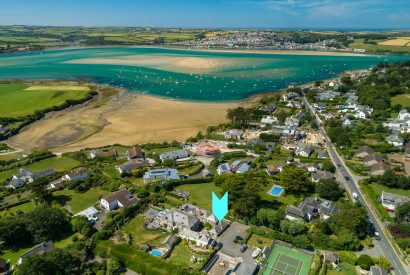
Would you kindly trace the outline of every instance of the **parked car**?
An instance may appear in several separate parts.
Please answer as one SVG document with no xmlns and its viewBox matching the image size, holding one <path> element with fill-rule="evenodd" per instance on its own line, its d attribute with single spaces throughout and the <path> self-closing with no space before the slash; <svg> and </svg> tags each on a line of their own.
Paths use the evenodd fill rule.
<svg viewBox="0 0 410 275">
<path fill-rule="evenodd" d="M 345 176 L 345 180 L 349 180 L 351 179 L 347 176 Z"/>
<path fill-rule="evenodd" d="M 220 242 L 219 242 L 216 247 L 217 247 L 218 251 L 219 250 L 223 247 L 223 244 Z"/>
<path fill-rule="evenodd" d="M 240 252 L 242 252 L 242 253 L 246 251 L 247 247 L 247 245 L 242 245 L 240 248 Z"/>
<path fill-rule="evenodd" d="M 234 239 L 233 242 L 236 243 L 237 243 L 243 240 L 243 238 L 242 237 L 237 235 Z"/>
</svg>

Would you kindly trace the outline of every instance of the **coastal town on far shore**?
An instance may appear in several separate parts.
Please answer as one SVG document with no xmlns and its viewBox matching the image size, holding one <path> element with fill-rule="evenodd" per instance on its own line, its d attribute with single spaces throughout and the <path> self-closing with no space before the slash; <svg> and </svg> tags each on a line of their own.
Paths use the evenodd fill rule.
<svg viewBox="0 0 410 275">
<path fill-rule="evenodd" d="M 214 125 L 183 141 L 126 145 L 116 144 L 70 152 L 57 153 L 50 149 L 24 152 L 0 142 L 0 230 L 1 248 L 0 271 L 17 270 L 37 257 L 60 257 L 82 262 L 81 269 L 93 274 L 120 274 L 104 272 L 111 268 L 132 274 L 266 274 L 405 274 L 408 270 L 410 247 L 410 62 L 381 63 L 368 70 L 347 72 L 336 78 L 302 85 L 292 84 L 281 91 L 260 96 L 252 106 L 229 108 L 226 113 L 226 123 Z M 229 192 L 229 212 L 221 221 L 212 213 L 212 192 L 219 196 Z M 0 134 L 4 139 L 15 134 L 14 129 L 24 123 L 17 120 L 0 118 Z M 75 104 L 86 102 L 96 93 L 82 95 Z M 250 35 L 231 39 L 249 39 L 252 44 L 261 38 Z M 206 43 L 229 43 L 210 37 Z"/>
</svg>

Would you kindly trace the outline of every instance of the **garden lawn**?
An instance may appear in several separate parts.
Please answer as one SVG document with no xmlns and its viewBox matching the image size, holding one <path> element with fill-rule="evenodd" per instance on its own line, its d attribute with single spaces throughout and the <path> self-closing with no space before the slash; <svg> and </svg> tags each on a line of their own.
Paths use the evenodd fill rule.
<svg viewBox="0 0 410 275">
<path fill-rule="evenodd" d="M 165 237 L 170 234 L 161 230 L 149 231 L 144 228 L 144 220 L 142 216 L 138 215 L 129 222 L 124 226 L 124 230 L 132 236 L 133 244 L 136 245 L 143 244 L 147 244 L 154 245 L 161 244 Z"/>
<path fill-rule="evenodd" d="M 31 87 L 26 84 L 0 84 L 0 117 L 20 117 L 32 114 L 37 111 L 41 111 L 51 107 L 62 105 L 67 100 L 78 100 L 86 97 L 89 91 L 89 87 L 65 86 L 63 90 L 58 86 Z"/>
<path fill-rule="evenodd" d="M 397 95 L 391 98 L 391 105 L 393 106 L 399 104 L 403 106 L 404 107 L 410 107 L 410 94 L 400 94 L 402 95 Z"/>
<path fill-rule="evenodd" d="M 200 257 L 205 259 L 207 256 L 207 254 L 203 254 L 193 253 L 185 241 L 181 241 L 181 243 L 176 246 L 171 253 L 171 255 L 168 260 L 171 263 L 177 265 L 187 266 L 192 267 L 197 270 L 199 270 L 203 264 L 203 262 L 198 262 L 192 263 L 190 260 L 193 254 L 196 258 Z"/>
<path fill-rule="evenodd" d="M 33 202 L 29 201 L 29 202 L 24 203 L 20 205 L 18 205 L 14 207 L 12 207 L 6 210 L 1 211 L 0 214 L 4 214 L 9 213 L 15 214 L 17 211 L 21 211 L 25 213 L 31 212 L 36 206 L 35 205 Z"/>
<path fill-rule="evenodd" d="M 107 195 L 111 193 L 108 191 L 102 190 L 98 188 L 90 188 L 87 192 L 79 193 L 74 190 L 70 190 L 66 189 L 54 192 L 53 195 L 53 200 L 59 201 L 63 204 L 65 204 L 69 206 L 73 215 L 97 203 L 101 197 L 102 197 Z"/>
<path fill-rule="evenodd" d="M 68 157 L 60 156 L 62 157 L 54 157 L 42 160 L 29 165 L 0 172 L 0 182 L 2 182 L 9 178 L 14 174 L 21 168 L 23 168 L 31 170 L 34 172 L 36 172 L 50 168 L 52 168 L 59 172 L 70 170 L 76 167 L 78 167 L 80 163 L 76 160 L 72 159 Z"/>
<path fill-rule="evenodd" d="M 328 267 L 326 275 L 356 275 L 357 273 L 355 268 L 356 267 L 348 263 L 344 262 L 343 262 L 339 264 L 342 270 L 343 271 L 339 272 L 336 270 L 330 270 L 330 267 Z"/>
<path fill-rule="evenodd" d="M 31 247 L 27 247 L 29 248 L 22 248 L 16 251 L 7 250 L 3 251 L 2 250 L 3 254 L 1 254 L 1 258 L 5 259 L 5 260 L 10 262 L 10 267 L 16 264 L 20 256 L 21 255 L 31 249 Z"/>
<path fill-rule="evenodd" d="M 257 247 L 262 249 L 266 246 L 270 247 L 273 241 L 272 239 L 256 235 L 257 234 L 252 234 L 252 235 L 249 239 L 247 243 L 249 247 L 255 248 Z M 261 243 L 258 242 L 259 239 Z"/>
<path fill-rule="evenodd" d="M 175 189 L 177 189 L 189 192 L 191 194 L 188 200 L 189 203 L 194 204 L 200 207 L 209 210 L 213 209 L 212 208 L 212 191 L 213 191 L 219 196 L 221 196 L 222 191 L 220 187 L 217 186 L 213 183 L 204 183 L 200 184 L 188 184 L 179 186 Z"/>
<path fill-rule="evenodd" d="M 369 185 L 371 186 L 371 187 L 377 195 L 381 195 L 383 191 L 399 195 L 406 196 L 410 197 L 410 190 L 407 190 L 395 188 L 390 188 L 383 185 L 373 183 Z"/>
</svg>

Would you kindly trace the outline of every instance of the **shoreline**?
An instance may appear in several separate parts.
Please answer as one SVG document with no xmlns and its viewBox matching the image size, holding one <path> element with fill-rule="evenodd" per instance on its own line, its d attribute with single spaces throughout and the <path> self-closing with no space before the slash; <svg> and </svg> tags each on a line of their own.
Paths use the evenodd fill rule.
<svg viewBox="0 0 410 275">
<path fill-rule="evenodd" d="M 377 54 L 373 53 L 360 53 L 337 51 L 324 51 L 302 50 L 280 49 L 247 49 L 243 48 L 231 49 L 220 47 L 210 48 L 174 46 L 172 45 L 93 45 L 91 46 L 86 45 L 82 46 L 53 47 L 38 51 L 13 52 L 7 53 L 1 53 L 0 55 L 8 55 L 30 53 L 40 53 L 49 51 L 72 50 L 87 49 L 120 48 L 145 48 L 154 49 L 177 50 L 184 51 L 182 50 L 197 52 L 218 52 L 222 53 L 253 54 L 280 55 L 296 55 L 319 56 L 359 56 L 363 57 L 368 56 L 387 56 L 391 55 L 395 56 L 400 55 L 406 56 L 406 54 L 401 54 L 381 53 Z"/>
</svg>

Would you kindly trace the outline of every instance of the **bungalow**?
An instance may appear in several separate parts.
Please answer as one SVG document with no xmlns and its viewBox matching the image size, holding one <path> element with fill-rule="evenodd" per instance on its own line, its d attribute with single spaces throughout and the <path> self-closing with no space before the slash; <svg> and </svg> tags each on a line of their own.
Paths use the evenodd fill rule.
<svg viewBox="0 0 410 275">
<path fill-rule="evenodd" d="M 290 93 L 284 93 L 282 96 L 282 101 L 288 101 L 299 96 L 298 94 L 293 92 L 288 92 Z"/>
<path fill-rule="evenodd" d="M 352 120 L 347 117 L 343 117 L 341 120 L 342 126 L 346 127 L 351 126 L 352 126 L 353 122 Z"/>
<path fill-rule="evenodd" d="M 175 180 L 180 179 L 180 177 L 177 169 L 167 168 L 159 168 L 161 169 L 156 169 L 150 170 L 146 172 L 145 173 L 143 177 L 144 181 L 144 183 L 159 183 L 170 180 Z M 156 181 L 159 180 L 161 181 Z"/>
<path fill-rule="evenodd" d="M 88 170 L 82 166 L 74 171 L 63 176 L 62 179 L 62 180 L 71 181 L 76 181 L 83 180 L 89 178 L 90 174 Z"/>
<path fill-rule="evenodd" d="M 374 150 L 370 147 L 366 145 L 367 146 L 362 146 L 357 149 L 355 156 L 359 158 L 364 158 L 366 156 L 374 153 Z"/>
<path fill-rule="evenodd" d="M 383 162 L 379 162 L 371 166 L 369 170 L 370 170 L 370 174 L 373 176 L 382 175 L 387 171 L 391 170 L 391 166 Z"/>
<path fill-rule="evenodd" d="M 334 178 L 334 174 L 328 171 L 319 171 L 311 174 L 311 178 L 313 182 L 318 182 L 322 179 L 327 179 Z"/>
<path fill-rule="evenodd" d="M 325 111 L 327 108 L 326 103 L 320 102 L 319 103 L 315 103 L 314 106 L 314 108 L 320 111 Z"/>
<path fill-rule="evenodd" d="M 117 156 L 117 153 L 115 149 L 95 149 L 90 151 L 90 158 L 93 159 L 98 157 L 99 158 L 115 157 L 114 158 Z"/>
<path fill-rule="evenodd" d="M 235 129 L 231 129 L 224 133 L 224 137 L 227 139 L 238 139 L 236 140 L 242 139 L 242 138 L 244 134 L 245 133 L 241 130 Z"/>
<path fill-rule="evenodd" d="M 301 165 L 306 168 L 309 172 L 318 172 L 319 168 L 320 169 L 318 164 L 316 163 L 309 163 Z"/>
<path fill-rule="evenodd" d="M 339 262 L 339 257 L 338 253 L 334 252 L 328 252 L 324 251 L 323 253 L 324 253 L 323 257 L 325 262 L 328 263 L 333 263 L 338 264 Z"/>
<path fill-rule="evenodd" d="M 54 248 L 53 242 L 51 241 L 47 241 L 49 242 L 44 242 L 34 247 L 28 251 L 21 255 L 17 262 L 17 265 L 21 265 L 26 258 L 32 255 L 36 255 L 35 254 L 39 255 L 43 255 L 49 251 Z"/>
<path fill-rule="evenodd" d="M 39 179 L 49 176 L 53 175 L 55 173 L 54 169 L 50 168 L 37 172 L 35 172 L 28 176 L 28 181 L 31 182 L 32 182 Z"/>
<path fill-rule="evenodd" d="M 224 164 L 220 164 L 217 168 L 217 173 L 220 175 L 230 172 L 231 172 L 231 168 L 228 163 L 222 163 Z"/>
<path fill-rule="evenodd" d="M 362 159 L 363 164 L 367 166 L 368 167 L 370 167 L 375 164 L 381 162 L 383 162 L 383 160 L 379 155 L 371 154 L 366 156 Z"/>
<path fill-rule="evenodd" d="M 195 146 L 193 151 L 197 154 L 200 155 L 207 157 L 212 157 L 221 153 L 221 151 L 219 147 L 216 143 L 209 141 L 203 141 Z"/>
<path fill-rule="evenodd" d="M 177 150 L 169 152 L 164 153 L 159 156 L 160 160 L 163 161 L 167 159 L 171 159 L 175 161 L 179 159 L 183 159 L 189 157 L 189 153 L 188 151 L 184 149 L 179 149 L 181 150 Z"/>
<path fill-rule="evenodd" d="M 291 205 L 288 206 L 285 212 L 286 218 L 290 220 L 300 220 L 302 219 L 306 221 L 310 221 L 314 218 L 321 216 L 320 217 L 325 220 L 329 218 L 332 214 L 338 210 L 338 206 L 327 200 L 321 198 L 315 197 L 307 197 L 300 203 L 298 207 Z"/>
<path fill-rule="evenodd" d="M 236 173 L 245 173 L 249 171 L 250 167 L 247 163 L 241 163 L 238 168 L 237 167 Z"/>
<path fill-rule="evenodd" d="M 410 201 L 410 198 L 406 196 L 403 196 L 390 193 L 386 192 L 383 191 L 381 197 L 381 202 L 383 206 L 386 210 L 390 212 L 394 212 L 395 208 L 399 205 L 407 202 Z"/>
<path fill-rule="evenodd" d="M 25 181 L 24 181 L 20 179 L 15 179 L 13 178 L 10 182 L 9 180 L 8 187 L 14 189 L 18 189 L 22 188 L 25 184 Z"/>
<path fill-rule="evenodd" d="M 131 205 L 138 202 L 140 200 L 137 198 L 132 196 L 132 195 L 128 190 L 124 188 L 112 194 L 101 199 L 100 203 L 102 207 L 103 207 L 109 211 L 126 206 Z"/>
<path fill-rule="evenodd" d="M 139 147 L 135 146 L 130 148 L 126 151 L 125 155 L 128 160 L 136 160 L 143 159 L 145 158 L 144 153 L 144 151 Z"/>
<path fill-rule="evenodd" d="M 141 168 L 148 167 L 149 167 L 149 163 L 144 161 L 130 161 L 124 164 L 120 165 L 119 165 L 115 167 L 118 172 L 122 175 L 130 175 L 133 170 L 137 170 Z"/>
<path fill-rule="evenodd" d="M 328 155 L 326 151 L 327 150 L 317 149 L 315 150 L 317 154 L 317 158 L 328 158 Z"/>
<path fill-rule="evenodd" d="M 402 147 L 404 144 L 404 139 L 401 137 L 397 135 L 390 135 L 385 138 L 388 143 L 396 147 Z"/>
<path fill-rule="evenodd" d="M 190 195 L 190 193 L 182 190 L 176 189 L 175 189 L 171 192 L 175 195 L 183 199 L 187 199 Z"/>
</svg>

